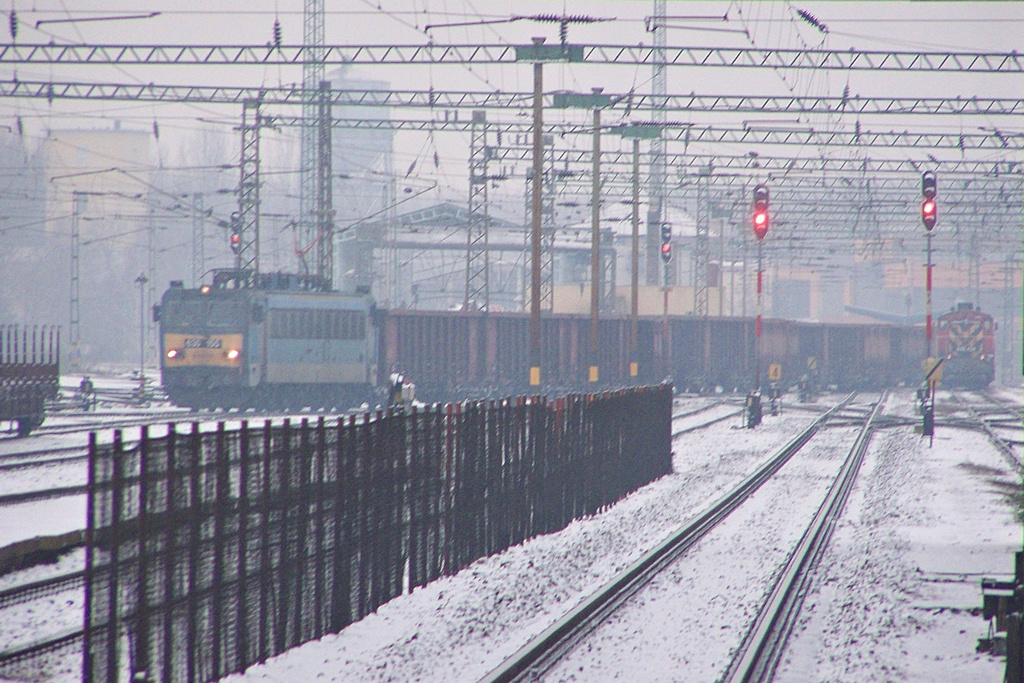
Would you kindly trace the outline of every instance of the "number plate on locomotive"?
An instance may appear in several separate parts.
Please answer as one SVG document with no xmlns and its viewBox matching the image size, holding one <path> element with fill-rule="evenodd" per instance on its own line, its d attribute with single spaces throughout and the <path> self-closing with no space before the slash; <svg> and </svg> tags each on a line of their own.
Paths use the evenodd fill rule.
<svg viewBox="0 0 1024 683">
<path fill-rule="evenodd" d="M 194 349 L 207 348 L 218 349 L 222 347 L 222 343 L 220 339 L 186 338 L 183 346 L 188 349 Z"/>
</svg>

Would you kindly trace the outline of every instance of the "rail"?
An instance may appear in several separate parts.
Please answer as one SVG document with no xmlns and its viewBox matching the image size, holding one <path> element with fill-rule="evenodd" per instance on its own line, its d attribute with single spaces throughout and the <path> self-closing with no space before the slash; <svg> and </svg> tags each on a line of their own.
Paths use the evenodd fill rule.
<svg viewBox="0 0 1024 683">
<path fill-rule="evenodd" d="M 867 416 L 837 478 L 805 533 L 792 554 L 733 659 L 723 681 L 727 683 L 745 683 L 769 681 L 772 677 L 794 625 L 818 564 L 828 545 L 861 468 L 870 438 L 874 419 L 881 411 L 885 398 L 884 393 Z"/>
<path fill-rule="evenodd" d="M 969 421 L 946 420 L 945 423 L 952 426 L 971 429 L 978 429 L 984 433 L 1006 462 L 1018 472 L 1024 471 L 1024 463 L 1007 441 L 994 430 L 987 420 L 977 413 L 971 405 L 967 403 L 958 395 L 954 394 L 955 399 L 961 407 L 970 417 Z M 1009 407 L 987 395 L 983 394 L 987 400 L 1008 411 Z"/>
<path fill-rule="evenodd" d="M 14 586 L 0 591 L 0 611 L 35 598 L 53 594 L 75 588 L 81 588 L 84 584 L 85 570 L 80 570 L 73 572 L 67 573 L 29 583 Z"/>
<path fill-rule="evenodd" d="M 486 683 L 503 683 L 537 678 L 577 642 L 689 548 L 702 538 L 752 495 L 800 450 L 826 422 L 851 402 L 856 394 L 852 393 L 841 402 L 822 415 L 775 454 L 771 459 L 732 490 L 636 563 L 622 572 L 608 584 L 530 642 L 482 679 Z"/>
</svg>

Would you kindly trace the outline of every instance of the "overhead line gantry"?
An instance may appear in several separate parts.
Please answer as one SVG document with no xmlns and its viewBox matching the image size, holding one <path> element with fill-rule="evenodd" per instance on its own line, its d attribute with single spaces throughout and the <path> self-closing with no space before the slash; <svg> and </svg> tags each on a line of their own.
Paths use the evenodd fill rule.
<svg viewBox="0 0 1024 683">
<path fill-rule="evenodd" d="M 774 95 L 689 94 L 665 95 L 665 111 L 694 112 L 721 112 L 761 114 L 835 114 L 869 116 L 878 115 L 963 115 L 1014 116 L 1024 113 L 1024 101 L 1020 98 L 959 97 L 895 97 L 854 95 L 846 97 Z M 0 96 L 16 98 L 112 100 L 217 104 L 242 104 L 245 100 L 259 99 L 268 105 L 300 104 L 321 93 L 295 85 L 273 86 L 208 86 L 152 83 L 140 84 L 43 80 L 0 79 Z M 533 93 L 492 91 L 393 90 L 366 90 L 342 89 L 332 91 L 330 105 L 335 106 L 384 106 L 439 109 L 530 109 Z M 619 109 L 627 111 L 652 111 L 656 109 L 652 96 L 633 92 L 608 93 Z M 543 95 L 544 107 L 552 107 L 560 92 L 550 92 Z"/>
<path fill-rule="evenodd" d="M 118 65 L 149 65 L 298 66 L 320 60 L 320 48 L 324 65 L 375 65 L 506 64 L 529 63 L 529 59 L 517 58 L 518 52 L 533 49 L 531 45 L 460 45 L 456 44 L 279 46 L 257 45 L 114 45 L 7 44 L 0 46 L 0 64 Z M 1015 53 L 934 51 L 930 52 L 735 48 L 625 45 L 592 45 L 573 44 L 565 46 L 576 63 L 602 65 L 650 65 L 658 59 L 657 49 L 663 49 L 666 67 L 713 67 L 830 70 L 900 71 L 1020 74 L 1024 69 L 1024 55 Z"/>
</svg>

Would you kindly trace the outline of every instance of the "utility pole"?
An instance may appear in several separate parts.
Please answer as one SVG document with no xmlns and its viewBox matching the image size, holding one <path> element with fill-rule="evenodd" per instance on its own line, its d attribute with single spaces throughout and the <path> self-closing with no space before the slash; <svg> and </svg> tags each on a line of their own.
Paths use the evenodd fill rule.
<svg viewBox="0 0 1024 683">
<path fill-rule="evenodd" d="M 541 323 L 540 318 L 541 290 L 541 226 L 543 158 L 543 66 L 544 62 L 583 61 L 583 49 L 579 46 L 571 46 L 566 44 L 547 46 L 543 37 L 534 37 L 531 45 L 516 47 L 516 62 L 533 62 L 533 151 L 531 250 L 531 322 L 530 326 L 529 383 L 530 387 L 539 387 L 541 380 Z"/>
<path fill-rule="evenodd" d="M 542 146 L 543 126 L 543 62 L 538 60 L 533 65 L 534 92 L 533 97 L 533 172 L 532 195 L 531 254 L 531 294 L 530 357 L 529 386 L 539 387 L 541 380 L 541 349 L 540 292 L 541 281 L 540 272 L 541 248 L 541 206 L 543 150 Z M 542 45 L 544 38 L 533 38 L 533 44 L 539 49 Z"/>
<path fill-rule="evenodd" d="M 651 125 L 627 125 L 616 128 L 621 137 L 632 139 L 632 159 L 631 268 L 630 346 L 629 353 L 629 375 L 635 380 L 639 373 L 638 344 L 638 317 L 640 254 L 639 240 L 640 182 L 640 139 L 655 140 L 661 138 L 661 127 Z"/>
<path fill-rule="evenodd" d="M 232 245 L 236 255 L 236 270 L 250 270 L 253 280 L 259 273 L 259 223 L 260 185 L 259 130 L 262 124 L 259 100 L 246 100 L 243 104 L 243 120 L 241 128 L 242 139 L 241 144 L 239 190 L 237 226 L 237 244 Z"/>
<path fill-rule="evenodd" d="M 659 235 L 661 226 L 665 221 L 666 174 L 665 143 L 659 129 L 659 137 L 652 139 L 651 152 L 648 218 L 647 223 L 647 284 L 658 285 Z M 663 127 L 666 122 L 667 85 L 666 78 L 666 0 L 654 0 L 653 14 L 651 20 L 651 30 L 653 34 L 652 69 L 652 118 L 656 126 Z"/>
<path fill-rule="evenodd" d="M 694 269 L 693 276 L 693 284 L 694 300 L 693 304 L 694 316 L 707 317 L 709 313 L 709 295 L 708 268 L 710 251 L 709 238 L 710 203 L 709 186 L 711 167 L 701 169 L 697 181 L 697 192 L 696 229 L 693 260 Z"/>
<path fill-rule="evenodd" d="M 593 384 L 599 382 L 599 311 L 601 296 L 600 228 L 600 134 L 601 108 L 595 104 L 593 111 L 593 149 L 592 194 L 591 203 L 592 215 L 591 266 L 591 323 L 589 356 L 590 362 L 588 381 Z M 601 94 L 602 88 L 593 88 L 595 99 Z"/>
<path fill-rule="evenodd" d="M 632 142 L 633 160 L 633 186 L 631 220 L 631 298 L 630 321 L 629 375 L 635 381 L 638 376 L 639 365 L 638 360 L 638 290 L 639 266 L 639 137 L 635 137 Z"/>
<path fill-rule="evenodd" d="M 134 282 L 139 285 L 140 299 L 140 335 L 139 344 L 140 354 L 139 381 L 137 393 L 137 399 L 140 404 L 144 402 L 145 398 L 145 374 L 144 370 L 145 362 L 145 334 L 146 330 L 145 313 L 145 286 L 149 280 L 143 272 L 137 277 Z"/>
<path fill-rule="evenodd" d="M 81 358 L 80 335 L 80 282 L 79 271 L 80 249 L 80 223 L 87 199 L 86 195 L 77 191 L 73 193 L 73 211 L 71 229 L 71 269 L 69 343 L 69 365 L 72 370 L 78 370 Z"/>
<path fill-rule="evenodd" d="M 191 214 L 192 220 L 192 285 L 195 289 L 200 287 L 205 270 L 205 223 L 203 194 L 195 192 L 192 196 Z"/>
</svg>

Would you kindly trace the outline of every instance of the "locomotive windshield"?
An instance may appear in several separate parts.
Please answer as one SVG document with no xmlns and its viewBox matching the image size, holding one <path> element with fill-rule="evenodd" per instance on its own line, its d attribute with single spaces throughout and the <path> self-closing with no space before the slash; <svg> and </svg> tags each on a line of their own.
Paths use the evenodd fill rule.
<svg viewBox="0 0 1024 683">
<path fill-rule="evenodd" d="M 238 331 L 244 328 L 248 321 L 249 307 L 247 301 L 225 301 L 204 297 L 202 299 L 169 301 L 164 304 L 161 311 L 161 320 L 165 332 L 199 332 Z"/>
</svg>

